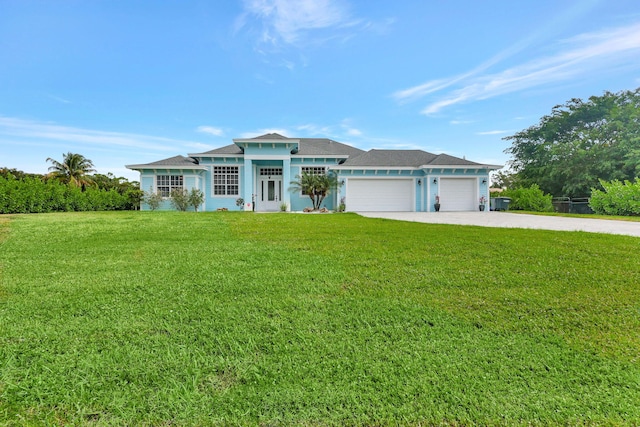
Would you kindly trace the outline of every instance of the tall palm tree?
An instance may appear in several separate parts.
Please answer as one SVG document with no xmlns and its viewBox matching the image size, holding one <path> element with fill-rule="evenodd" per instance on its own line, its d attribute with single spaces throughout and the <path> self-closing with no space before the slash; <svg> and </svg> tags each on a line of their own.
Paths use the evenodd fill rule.
<svg viewBox="0 0 640 427">
<path fill-rule="evenodd" d="M 49 168 L 50 173 L 49 176 L 56 178 L 70 185 L 84 188 L 85 186 L 93 184 L 93 180 L 88 174 L 95 171 L 92 161 L 79 154 L 69 152 L 65 154 L 64 153 L 62 162 L 59 162 L 51 158 L 47 158 L 47 162 L 53 164 Z"/>
</svg>

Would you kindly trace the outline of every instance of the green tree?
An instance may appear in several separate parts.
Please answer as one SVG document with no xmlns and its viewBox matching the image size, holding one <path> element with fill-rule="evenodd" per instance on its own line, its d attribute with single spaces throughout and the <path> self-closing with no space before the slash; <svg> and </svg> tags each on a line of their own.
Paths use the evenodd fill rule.
<svg viewBox="0 0 640 427">
<path fill-rule="evenodd" d="M 519 185 L 528 186 L 537 183 L 544 192 L 557 196 L 588 196 L 592 188 L 598 188 L 600 180 L 631 180 L 640 173 L 640 89 L 615 93 L 606 92 L 601 96 L 592 96 L 586 101 L 574 98 L 563 105 L 554 106 L 550 115 L 543 116 L 539 123 L 504 139 L 513 144 L 505 152 L 513 156 L 510 165 L 517 178 Z"/>
<path fill-rule="evenodd" d="M 314 211 L 320 209 L 322 203 L 327 196 L 341 185 L 335 173 L 330 172 L 325 174 L 313 174 L 305 173 L 296 176 L 296 180 L 290 182 L 290 191 L 300 191 L 311 199 Z"/>
<path fill-rule="evenodd" d="M 201 190 L 196 188 L 192 188 L 189 193 L 188 196 L 188 202 L 189 206 L 192 206 L 196 212 L 198 211 L 198 207 L 204 202 L 204 194 Z"/>
<path fill-rule="evenodd" d="M 75 187 L 85 188 L 87 186 L 93 185 L 93 178 L 88 174 L 95 172 L 92 161 L 79 154 L 69 152 L 64 154 L 62 162 L 47 157 L 47 161 L 53 165 L 48 168 L 50 172 L 49 176 Z"/>
</svg>

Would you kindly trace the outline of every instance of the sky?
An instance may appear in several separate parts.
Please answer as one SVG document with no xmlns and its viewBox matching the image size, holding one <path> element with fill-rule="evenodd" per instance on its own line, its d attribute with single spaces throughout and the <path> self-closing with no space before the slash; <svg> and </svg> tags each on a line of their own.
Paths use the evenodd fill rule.
<svg viewBox="0 0 640 427">
<path fill-rule="evenodd" d="M 147 163 L 178 155 L 199 153 L 233 143 L 232 138 L 247 138 L 275 131 L 289 137 L 325 137 L 364 149 L 415 149 L 447 154 L 482 163 L 505 165 L 511 158 L 504 151 L 511 145 L 503 138 L 534 125 L 555 106 L 567 101 L 640 87 L 640 1 L 634 0 L 219 0 L 0 0 L 0 166 L 32 173 L 47 173 L 50 158 L 60 161 L 66 152 L 79 153 L 92 161 L 97 172 L 138 181 L 139 174 L 124 165 Z"/>
</svg>

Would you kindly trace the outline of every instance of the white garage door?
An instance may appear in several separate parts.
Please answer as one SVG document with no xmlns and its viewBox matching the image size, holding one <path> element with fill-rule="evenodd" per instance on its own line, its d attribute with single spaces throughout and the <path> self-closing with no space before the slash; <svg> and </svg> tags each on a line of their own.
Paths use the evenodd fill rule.
<svg viewBox="0 0 640 427">
<path fill-rule="evenodd" d="M 440 180 L 440 195 L 441 211 L 473 211 L 478 210 L 478 203 L 476 199 L 476 179 L 460 178 L 461 179 L 444 178 Z"/>
<path fill-rule="evenodd" d="M 371 211 L 414 211 L 413 180 L 409 179 L 354 179 L 352 178 L 347 180 L 346 187 L 347 192 L 346 203 L 346 207 L 348 211 L 358 211 L 362 212 Z"/>
</svg>

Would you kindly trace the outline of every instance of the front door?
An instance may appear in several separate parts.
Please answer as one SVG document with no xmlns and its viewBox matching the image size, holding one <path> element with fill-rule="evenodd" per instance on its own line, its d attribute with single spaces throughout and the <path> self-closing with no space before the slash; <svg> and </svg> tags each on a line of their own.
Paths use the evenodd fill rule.
<svg viewBox="0 0 640 427">
<path fill-rule="evenodd" d="M 258 197 L 256 209 L 259 211 L 279 211 L 282 200 L 282 168 L 261 168 L 258 183 Z"/>
</svg>

